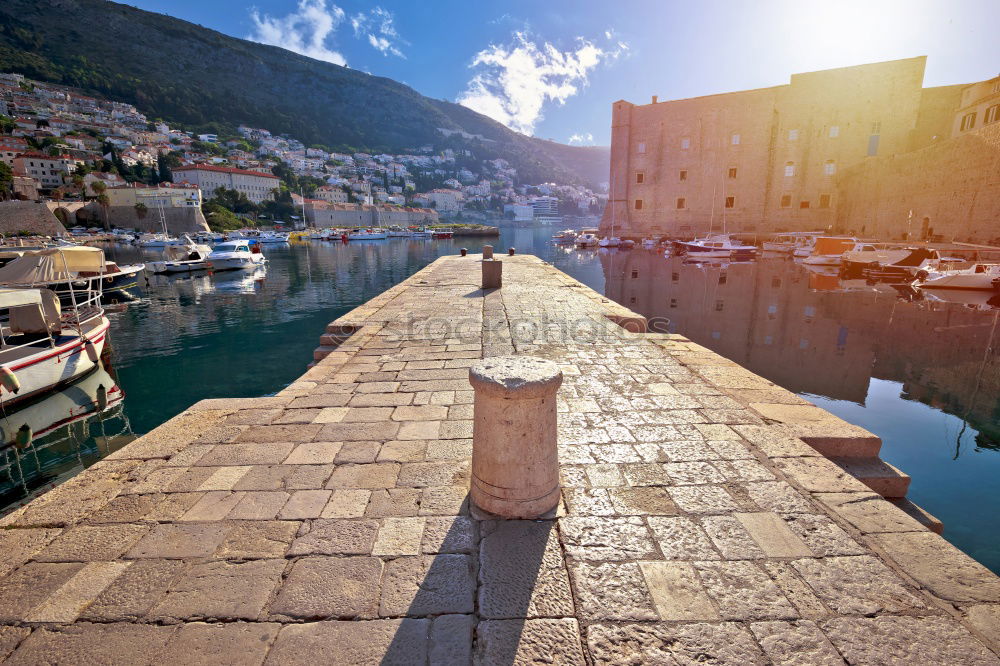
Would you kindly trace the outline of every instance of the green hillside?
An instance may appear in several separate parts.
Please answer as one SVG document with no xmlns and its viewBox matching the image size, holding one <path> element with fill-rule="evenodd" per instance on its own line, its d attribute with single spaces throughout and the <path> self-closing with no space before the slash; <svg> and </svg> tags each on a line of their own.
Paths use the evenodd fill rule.
<svg viewBox="0 0 1000 666">
<path fill-rule="evenodd" d="M 0 71 L 16 71 L 34 79 L 73 86 L 113 99 L 131 102 L 149 116 L 191 127 L 211 129 L 213 122 L 233 126 L 243 123 L 294 136 L 307 144 L 322 144 L 338 150 L 401 151 L 430 143 L 443 145 L 438 128 L 461 130 L 491 140 L 477 143 L 475 153 L 483 158 L 501 157 L 513 163 L 524 181 L 564 180 L 592 183 L 607 179 L 608 149 L 566 146 L 521 135 L 482 115 L 454 103 L 431 99 L 398 82 L 303 56 L 278 48 L 235 38 L 177 19 L 102 0 L 4 0 L 0 5 Z"/>
</svg>

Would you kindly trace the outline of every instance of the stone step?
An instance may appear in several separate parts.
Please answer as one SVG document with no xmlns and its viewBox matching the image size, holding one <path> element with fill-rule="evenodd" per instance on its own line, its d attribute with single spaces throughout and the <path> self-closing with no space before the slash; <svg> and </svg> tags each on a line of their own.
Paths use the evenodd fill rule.
<svg viewBox="0 0 1000 666">
<path fill-rule="evenodd" d="M 890 498 L 887 500 L 893 504 L 936 534 L 941 534 L 943 531 L 943 522 L 916 504 L 905 498 Z"/>
<path fill-rule="evenodd" d="M 878 458 L 835 457 L 830 459 L 844 470 L 869 487 L 873 491 L 886 498 L 905 498 L 911 479 L 908 475 L 893 466 Z"/>
<path fill-rule="evenodd" d="M 315 349 L 313 353 L 313 357 L 315 361 L 319 361 L 325 358 L 331 353 L 337 350 L 337 346 L 327 345 L 321 345 Z"/>
<path fill-rule="evenodd" d="M 862 428 L 837 419 L 810 423 L 782 424 L 777 426 L 791 436 L 797 437 L 823 455 L 830 458 L 853 458 L 866 459 L 877 458 L 882 444 L 879 437 Z"/>
</svg>

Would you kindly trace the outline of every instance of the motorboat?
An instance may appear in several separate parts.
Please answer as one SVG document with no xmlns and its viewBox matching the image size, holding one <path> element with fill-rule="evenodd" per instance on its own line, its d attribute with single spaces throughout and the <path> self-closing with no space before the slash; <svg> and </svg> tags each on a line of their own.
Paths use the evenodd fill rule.
<svg viewBox="0 0 1000 666">
<path fill-rule="evenodd" d="M 420 239 L 432 239 L 434 235 L 432 230 L 422 227 L 412 231 L 411 238 Z"/>
<path fill-rule="evenodd" d="M 656 239 L 646 238 L 641 241 L 641 246 L 643 249 L 652 250 L 657 248 L 658 242 Z"/>
<path fill-rule="evenodd" d="M 964 269 L 929 272 L 922 280 L 918 276 L 917 283 L 922 289 L 944 289 L 987 290 L 991 291 L 1000 289 L 1000 264 L 992 263 L 976 263 L 968 268 Z"/>
<path fill-rule="evenodd" d="M 845 253 L 860 250 L 864 244 L 854 237 L 824 237 L 817 238 L 811 251 L 803 260 L 803 264 L 812 265 L 839 266 Z"/>
<path fill-rule="evenodd" d="M 552 241 L 557 244 L 571 244 L 577 239 L 577 233 L 573 230 L 565 230 L 552 235 Z"/>
<path fill-rule="evenodd" d="M 597 247 L 600 241 L 595 233 L 583 233 L 576 238 L 574 242 L 577 247 L 582 248 Z"/>
<path fill-rule="evenodd" d="M 783 233 L 777 234 L 770 239 L 762 244 L 762 248 L 765 253 L 787 254 L 804 257 L 810 254 L 816 238 L 823 234 L 820 232 L 797 232 L 795 233 Z"/>
<path fill-rule="evenodd" d="M 266 259 L 261 252 L 259 243 L 251 246 L 248 239 L 237 239 L 216 245 L 207 258 L 208 267 L 212 270 L 219 271 L 245 269 L 253 269 L 265 263 Z"/>
<path fill-rule="evenodd" d="M 621 240 L 619 245 L 619 249 L 630 250 L 634 248 L 636 244 L 634 240 L 626 239 Z"/>
<path fill-rule="evenodd" d="M 167 260 L 161 261 L 155 261 L 150 264 L 155 274 L 181 273 L 209 269 L 208 259 L 212 252 L 210 246 L 195 243 L 188 238 L 188 244 L 182 247 L 167 247 Z"/>
<path fill-rule="evenodd" d="M 621 239 L 614 236 L 602 238 L 598 242 L 599 247 L 618 247 L 621 243 Z"/>
<path fill-rule="evenodd" d="M 357 229 L 351 231 L 347 234 L 348 240 L 355 241 L 360 240 L 364 241 L 373 240 L 385 240 L 387 237 L 387 232 L 383 230 L 367 229 Z"/>
<path fill-rule="evenodd" d="M 222 242 L 226 240 L 225 234 L 214 232 L 206 232 L 202 231 L 195 234 L 194 239 L 196 242 L 204 244 Z"/>
<path fill-rule="evenodd" d="M 390 226 L 387 231 L 387 236 L 391 238 L 396 237 L 410 237 L 412 234 L 412 232 L 399 226 Z"/>
<path fill-rule="evenodd" d="M 102 291 L 99 280 L 94 288 L 77 289 L 71 282 L 68 287 L 70 306 L 62 308 L 63 294 L 53 290 L 28 288 L 0 289 L 0 311 L 6 311 L 6 318 L 0 332 L 0 404 L 5 409 L 70 383 L 92 370 L 99 364 L 110 324 L 101 305 Z M 73 255 L 68 258 L 70 270 L 99 272 L 103 267 L 103 256 L 89 255 Z"/>
<path fill-rule="evenodd" d="M 289 233 L 277 231 L 264 231 L 259 234 L 258 241 L 265 244 L 277 244 L 289 242 Z"/>
<path fill-rule="evenodd" d="M 449 229 L 432 229 L 431 233 L 433 239 L 449 239 L 453 238 L 453 231 Z"/>
<path fill-rule="evenodd" d="M 848 269 L 856 269 L 868 267 L 875 265 L 891 265 L 908 257 L 912 253 L 912 248 L 898 248 L 880 247 L 874 244 L 864 243 L 857 249 L 848 251 L 843 254 L 841 260 L 842 265 Z"/>
<path fill-rule="evenodd" d="M 757 251 L 757 247 L 752 245 L 745 245 L 733 242 L 730 236 L 723 234 L 690 241 L 674 241 L 675 248 L 682 254 L 686 254 L 692 258 L 713 259 L 749 260 L 755 258 Z"/>
<path fill-rule="evenodd" d="M 907 255 L 901 259 L 891 264 L 877 263 L 865 266 L 861 271 L 866 278 L 882 281 L 901 281 L 909 282 L 916 278 L 927 278 L 932 271 L 936 272 L 941 270 L 941 257 L 937 250 L 929 248 L 918 247 L 907 249 Z"/>
</svg>

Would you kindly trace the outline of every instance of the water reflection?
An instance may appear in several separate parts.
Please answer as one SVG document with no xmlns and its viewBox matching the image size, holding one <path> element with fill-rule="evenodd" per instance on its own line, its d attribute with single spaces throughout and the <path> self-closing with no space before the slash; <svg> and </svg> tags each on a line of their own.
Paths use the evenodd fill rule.
<svg viewBox="0 0 1000 666">
<path fill-rule="evenodd" d="M 3 412 L 0 418 L 0 508 L 13 509 L 77 473 L 86 467 L 135 439 L 124 409 L 124 394 L 109 370 L 102 363 L 88 374 L 62 390 L 43 397 L 12 412 Z"/>
</svg>

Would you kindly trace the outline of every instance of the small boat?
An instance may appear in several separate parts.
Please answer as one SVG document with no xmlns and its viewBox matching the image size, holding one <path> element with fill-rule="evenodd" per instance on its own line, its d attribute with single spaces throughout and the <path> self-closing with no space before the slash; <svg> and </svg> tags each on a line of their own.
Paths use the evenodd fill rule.
<svg viewBox="0 0 1000 666">
<path fill-rule="evenodd" d="M 941 267 L 941 258 L 937 250 L 920 247 L 907 249 L 908 254 L 894 263 L 885 265 L 881 263 L 877 263 L 866 266 L 862 269 L 862 273 L 866 278 L 886 282 L 910 282 L 915 278 L 927 278 L 932 271 L 938 272 Z"/>
<path fill-rule="evenodd" d="M 860 250 L 864 244 L 852 237 L 818 237 L 810 253 L 803 260 L 803 264 L 812 265 L 839 266 L 844 254 L 851 251 Z"/>
<path fill-rule="evenodd" d="M 636 244 L 634 240 L 624 239 L 620 241 L 619 248 L 625 250 L 630 250 L 634 248 Z"/>
<path fill-rule="evenodd" d="M 70 284 L 69 307 L 60 306 L 63 294 L 47 289 L 0 289 L 0 309 L 8 312 L 0 332 L 0 405 L 5 409 L 70 383 L 95 368 L 99 363 L 110 324 L 101 305 L 102 292 L 99 281 L 95 289 L 77 289 Z M 72 267 L 78 270 L 100 270 L 104 264 L 89 264 L 96 258 L 90 255 L 72 258 L 81 262 Z"/>
<path fill-rule="evenodd" d="M 188 238 L 188 244 L 182 247 L 171 247 L 167 248 L 168 259 L 164 261 L 153 261 L 151 265 L 154 273 L 159 274 L 178 273 L 209 269 L 208 258 L 213 251 L 209 246 L 195 243 Z"/>
<path fill-rule="evenodd" d="M 399 226 L 390 226 L 387 231 L 387 236 L 391 238 L 396 237 L 410 237 L 412 234 L 412 232 Z"/>
<path fill-rule="evenodd" d="M 61 246 L 41 249 L 27 252 L 0 268 L 0 285 L 17 288 L 42 288 L 52 290 L 60 294 L 64 306 L 71 305 L 73 290 L 98 290 L 110 292 L 137 286 L 137 276 L 145 267 L 144 263 L 120 267 L 114 262 L 105 261 L 101 248 L 82 246 Z"/>
<path fill-rule="evenodd" d="M 600 242 L 596 234 L 590 233 L 584 233 L 575 238 L 575 245 L 579 248 L 597 247 Z"/>
<path fill-rule="evenodd" d="M 842 265 L 848 269 L 861 269 L 875 265 L 890 265 L 902 260 L 911 254 L 912 248 L 898 248 L 880 247 L 874 244 L 868 243 L 862 245 L 857 249 L 848 251 L 843 254 L 841 260 Z"/>
<path fill-rule="evenodd" d="M 965 269 L 929 272 L 922 279 L 918 277 L 916 284 L 923 289 L 950 289 L 973 290 L 987 290 L 991 291 L 1000 289 L 1000 264 L 990 263 L 977 263 Z"/>
<path fill-rule="evenodd" d="M 144 234 L 136 241 L 136 245 L 143 248 L 159 248 L 180 245 L 185 241 L 163 234 Z"/>
<path fill-rule="evenodd" d="M 565 230 L 552 235 L 552 241 L 557 244 L 571 244 L 577 239 L 577 233 L 573 230 Z"/>
<path fill-rule="evenodd" d="M 265 231 L 260 233 L 257 239 L 260 243 L 269 244 L 277 244 L 289 242 L 289 235 L 287 232 L 271 231 Z"/>
<path fill-rule="evenodd" d="M 763 242 L 762 246 L 763 252 L 774 254 L 787 254 L 804 257 L 809 255 L 817 237 L 822 236 L 821 232 L 797 232 L 793 233 L 782 233 L 774 235 L 770 240 Z"/>
<path fill-rule="evenodd" d="M 209 268 L 215 271 L 246 269 L 253 269 L 265 263 L 266 259 L 261 252 L 259 243 L 251 247 L 247 239 L 240 239 L 218 244 L 207 257 L 207 263 Z"/>
<path fill-rule="evenodd" d="M 757 247 L 752 245 L 745 245 L 733 242 L 729 235 L 712 235 L 705 238 L 686 242 L 682 241 L 674 241 L 674 245 L 679 254 L 686 254 L 692 258 L 711 259 L 729 259 L 738 261 L 754 259 L 757 252 Z"/>
<path fill-rule="evenodd" d="M 644 238 L 641 243 L 641 247 L 644 249 L 651 250 L 656 249 L 658 242 L 657 240 L 649 238 Z"/>
<path fill-rule="evenodd" d="M 411 232 L 411 237 L 417 239 L 432 239 L 434 235 L 432 230 L 422 227 L 415 230 Z"/>
<path fill-rule="evenodd" d="M 355 241 L 360 240 L 364 241 L 371 240 L 385 240 L 387 237 L 387 232 L 382 230 L 366 229 L 360 229 L 351 231 L 347 234 L 348 240 Z"/>
<path fill-rule="evenodd" d="M 621 243 L 621 239 L 617 237 L 613 236 L 603 238 L 598 241 L 598 245 L 601 247 L 618 247 Z"/>
<path fill-rule="evenodd" d="M 449 239 L 453 238 L 453 231 L 449 229 L 432 229 L 431 233 L 433 239 Z"/>
</svg>

